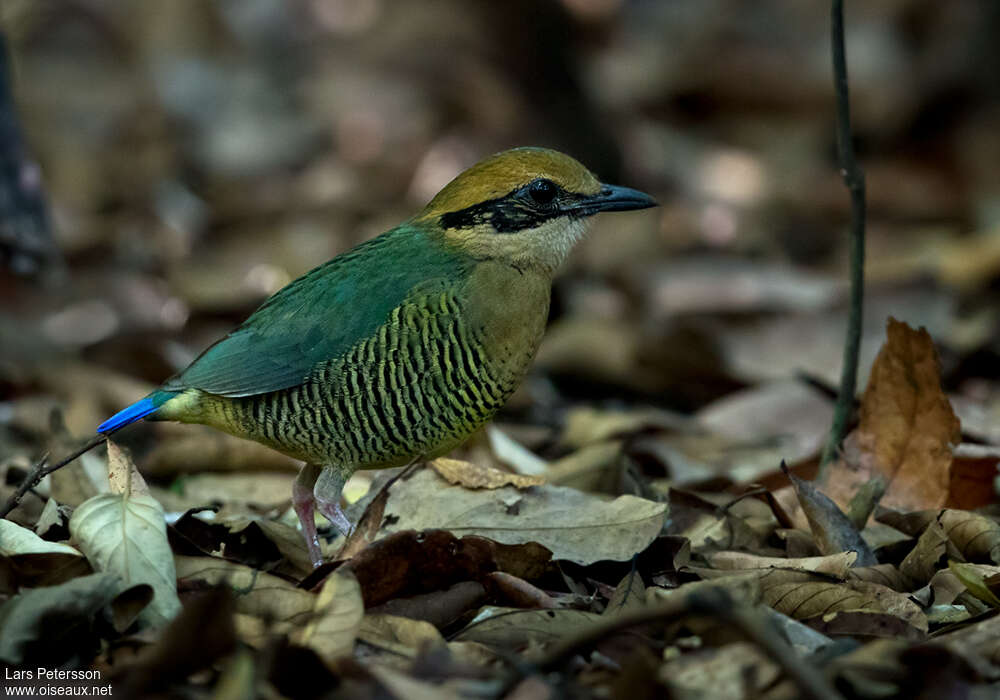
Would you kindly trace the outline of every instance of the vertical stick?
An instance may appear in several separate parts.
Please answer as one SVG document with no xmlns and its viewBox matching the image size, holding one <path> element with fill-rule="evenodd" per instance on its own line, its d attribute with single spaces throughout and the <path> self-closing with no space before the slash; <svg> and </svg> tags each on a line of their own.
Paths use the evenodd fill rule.
<svg viewBox="0 0 1000 700">
<path fill-rule="evenodd" d="M 820 463 L 824 468 L 835 456 L 843 439 L 855 396 L 862 325 L 865 237 L 865 178 L 856 160 L 852 142 L 843 23 L 843 0 L 833 0 L 831 12 L 831 45 L 836 101 L 837 141 L 838 161 L 841 174 L 851 199 L 850 248 L 850 294 L 848 324 L 844 346 L 842 376 L 831 431 Z"/>
</svg>

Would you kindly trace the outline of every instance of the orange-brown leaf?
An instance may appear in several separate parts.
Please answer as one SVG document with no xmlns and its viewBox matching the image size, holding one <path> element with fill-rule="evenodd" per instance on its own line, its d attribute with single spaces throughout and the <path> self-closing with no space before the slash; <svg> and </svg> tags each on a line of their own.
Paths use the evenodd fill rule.
<svg viewBox="0 0 1000 700">
<path fill-rule="evenodd" d="M 887 340 L 874 363 L 861 406 L 857 441 L 863 453 L 889 482 L 882 505 L 910 510 L 943 506 L 948 498 L 952 457 L 950 445 L 959 443 L 961 426 L 940 386 L 940 362 L 931 338 L 925 329 L 915 331 L 905 324 L 889 318 Z"/>
</svg>

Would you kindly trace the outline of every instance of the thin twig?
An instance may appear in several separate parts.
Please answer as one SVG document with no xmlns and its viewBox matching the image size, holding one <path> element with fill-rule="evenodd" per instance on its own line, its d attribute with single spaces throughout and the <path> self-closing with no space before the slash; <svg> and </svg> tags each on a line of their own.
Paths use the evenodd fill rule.
<svg viewBox="0 0 1000 700">
<path fill-rule="evenodd" d="M 0 512 L 0 518 L 5 518 L 20 502 L 27 493 L 36 486 L 46 476 L 65 466 L 80 456 L 103 443 L 108 437 L 104 434 L 98 434 L 73 453 L 54 464 L 48 464 L 48 455 L 43 456 L 35 465 L 19 486 L 17 490 L 8 500 Z"/>
<path fill-rule="evenodd" d="M 663 603 L 635 612 L 618 615 L 595 625 L 581 634 L 565 641 L 554 648 L 536 663 L 515 668 L 504 684 L 501 696 L 531 673 L 543 674 L 555 672 L 579 653 L 596 645 L 610 636 L 633 627 L 673 621 L 692 614 L 709 616 L 735 627 L 748 639 L 760 647 L 801 690 L 801 697 L 817 700 L 843 700 L 842 696 L 829 685 L 819 672 L 803 660 L 769 625 L 766 619 L 753 609 L 737 603 L 728 592 L 721 588 L 711 588 L 684 596 L 676 596 Z"/>
<path fill-rule="evenodd" d="M 832 427 L 821 461 L 821 469 L 834 459 L 845 434 L 849 416 L 854 402 L 862 324 L 865 240 L 865 177 L 856 160 L 852 142 L 843 22 L 843 0 L 833 0 L 831 12 L 831 45 L 836 101 L 838 163 L 843 180 L 850 193 L 851 203 L 850 248 L 850 299 L 848 324 L 844 347 L 841 381 Z"/>
</svg>

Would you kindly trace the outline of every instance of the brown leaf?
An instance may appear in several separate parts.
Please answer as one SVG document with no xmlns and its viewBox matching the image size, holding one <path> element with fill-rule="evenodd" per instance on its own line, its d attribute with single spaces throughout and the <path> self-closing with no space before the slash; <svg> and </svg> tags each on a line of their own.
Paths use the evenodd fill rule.
<svg viewBox="0 0 1000 700">
<path fill-rule="evenodd" d="M 887 339 L 872 368 L 869 381 L 861 403 L 857 443 L 875 469 L 890 481 L 883 502 L 886 506 L 910 510 L 943 506 L 948 499 L 952 455 L 950 446 L 960 442 L 960 425 L 940 385 L 940 362 L 931 337 L 924 328 L 914 332 L 907 324 L 889 318 Z"/>
<path fill-rule="evenodd" d="M 935 522 L 928 526 L 913 548 L 900 565 L 900 572 L 918 585 L 922 585 L 930 581 L 938 570 L 946 565 L 946 558 L 960 556 L 950 541 L 939 523 Z"/>
<path fill-rule="evenodd" d="M 837 611 L 802 620 L 804 624 L 830 637 L 844 636 L 866 638 L 899 638 L 913 640 L 924 639 L 927 631 L 916 628 L 900 617 L 880 611 L 862 610 L 849 610 L 847 611 Z"/>
<path fill-rule="evenodd" d="M 898 568 L 891 564 L 878 564 L 873 566 L 852 568 L 848 573 L 848 578 L 882 585 L 900 592 L 906 592 L 912 590 L 912 582 L 900 572 Z"/>
<path fill-rule="evenodd" d="M 533 642 L 542 643 L 553 642 L 576 633 L 581 633 L 599 623 L 601 616 L 595 613 L 568 609 L 554 610 L 531 610 L 527 611 L 498 608 L 484 608 L 473 622 L 458 633 L 454 638 L 461 641 L 472 641 L 504 649 L 521 649 Z"/>
<path fill-rule="evenodd" d="M 773 584 L 766 579 L 761 579 L 764 601 L 780 612 L 800 620 L 839 611 L 868 610 L 887 613 L 901 617 L 910 625 L 925 632 L 928 626 L 926 618 L 918 606 L 906 596 L 882 585 L 860 581 L 851 581 L 836 583 L 815 580 L 803 582 L 784 582 Z"/>
<path fill-rule="evenodd" d="M 383 614 L 424 621 L 439 629 L 444 629 L 467 613 L 482 605 L 487 599 L 487 591 L 483 585 L 474 581 L 462 581 L 442 590 L 410 596 L 394 598 L 380 605 L 368 608 L 368 612 L 374 614 Z"/>
<path fill-rule="evenodd" d="M 856 528 L 836 504 L 811 483 L 796 476 L 782 462 L 781 467 L 790 480 L 809 523 L 820 552 L 828 555 L 851 551 L 857 552 L 857 563 L 861 566 L 870 566 L 878 563 L 874 555 Z"/>
<path fill-rule="evenodd" d="M 605 616 L 621 614 L 642 609 L 646 606 L 646 589 L 641 576 L 634 571 L 628 574 L 620 581 L 603 613 Z"/>
<path fill-rule="evenodd" d="M 766 690 L 772 687 L 781 675 L 779 667 L 756 646 L 747 642 L 736 642 L 721 649 L 709 649 L 682 655 L 667 662 L 660 670 L 660 676 L 664 678 L 674 692 L 662 696 L 677 697 L 729 698 L 736 699 L 766 697 Z"/>
<path fill-rule="evenodd" d="M 366 606 L 373 607 L 393 598 L 441 589 L 459 581 L 475 580 L 494 570 L 502 570 L 528 580 L 540 577 L 548 567 L 551 553 L 539 544 L 505 545 L 477 536 L 458 538 L 445 530 L 430 530 L 425 532 L 403 531 L 387 536 L 368 546 L 344 566 L 354 571 L 360 583 Z"/>
<path fill-rule="evenodd" d="M 495 588 L 500 597 L 513 607 L 551 609 L 558 607 L 557 601 L 544 591 L 523 579 L 501 571 L 496 571 L 487 575 L 487 579 Z"/>
<path fill-rule="evenodd" d="M 541 477 L 509 473 L 490 467 L 476 464 L 462 460 L 441 457 L 429 462 L 429 466 L 443 478 L 450 483 L 473 489 L 494 489 L 506 486 L 513 486 L 520 489 L 543 484 L 545 480 Z"/>
<path fill-rule="evenodd" d="M 958 658 L 969 664 L 978 675 L 985 680 L 994 681 L 1000 679 L 1000 617 L 993 617 L 976 624 L 972 625 L 951 633 L 940 636 L 929 643 L 930 646 L 943 647 L 951 652 Z"/>
<path fill-rule="evenodd" d="M 945 534 L 966 559 L 972 561 L 990 561 L 1000 564 L 1000 526 L 993 520 L 982 515 L 962 510 L 946 509 L 937 517 Z"/>
</svg>

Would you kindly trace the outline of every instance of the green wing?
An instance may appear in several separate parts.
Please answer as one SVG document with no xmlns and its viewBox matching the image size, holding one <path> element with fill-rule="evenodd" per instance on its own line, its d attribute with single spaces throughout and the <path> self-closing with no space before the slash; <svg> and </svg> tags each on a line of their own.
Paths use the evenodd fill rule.
<svg viewBox="0 0 1000 700">
<path fill-rule="evenodd" d="M 336 358 L 373 333 L 416 286 L 437 279 L 459 279 L 468 268 L 468 259 L 448 250 L 414 225 L 403 225 L 332 259 L 282 288 L 250 316 L 241 326 L 210 347 L 187 368 L 164 384 L 163 389 L 174 391 L 195 388 L 218 395 L 238 397 L 272 392 L 301 384 L 318 363 Z"/>
</svg>

